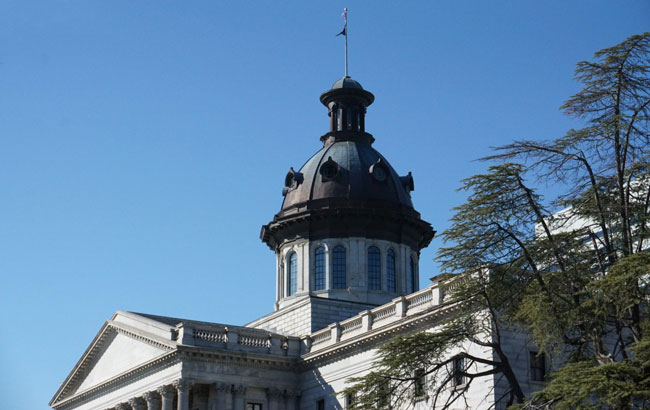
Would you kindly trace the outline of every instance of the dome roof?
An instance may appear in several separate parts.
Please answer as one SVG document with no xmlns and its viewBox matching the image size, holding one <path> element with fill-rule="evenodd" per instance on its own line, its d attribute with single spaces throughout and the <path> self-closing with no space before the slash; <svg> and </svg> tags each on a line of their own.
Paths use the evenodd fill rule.
<svg viewBox="0 0 650 410">
<path fill-rule="evenodd" d="M 344 76 L 333 84 L 332 89 L 350 88 L 357 89 L 363 89 L 363 88 L 360 83 L 348 76 Z"/>
<path fill-rule="evenodd" d="M 374 100 L 374 95 L 364 89 L 356 80 L 346 76 L 334 83 L 333 88 L 320 95 L 320 100 L 328 109 L 330 131 L 320 137 L 324 147 L 314 154 L 297 172 L 291 167 L 285 178 L 282 207 L 270 223 L 262 227 L 261 238 L 270 248 L 277 251 L 282 244 L 300 238 L 318 239 L 359 237 L 381 239 L 404 244 L 418 250 L 428 245 L 435 233 L 430 224 L 422 219 L 411 203 L 410 193 L 415 188 L 411 174 L 399 176 L 385 158 L 371 146 L 375 138 L 364 130 L 366 109 Z"/>
<path fill-rule="evenodd" d="M 341 200 L 355 207 L 370 208 L 413 208 L 409 193 L 413 186 L 412 176 L 400 177 L 382 155 L 365 142 L 354 140 L 347 140 L 327 144 L 307 161 L 303 167 L 297 172 L 290 170 L 285 181 L 285 195 L 280 214 L 295 208 L 317 209 L 331 206 L 330 200 L 335 200 L 342 206 Z"/>
</svg>

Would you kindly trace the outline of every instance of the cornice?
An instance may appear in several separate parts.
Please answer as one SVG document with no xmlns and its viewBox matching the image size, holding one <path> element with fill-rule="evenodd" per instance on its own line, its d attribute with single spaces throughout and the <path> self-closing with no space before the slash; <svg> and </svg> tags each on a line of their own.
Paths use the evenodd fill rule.
<svg viewBox="0 0 650 410">
<path fill-rule="evenodd" d="M 60 401 L 57 401 L 50 404 L 53 408 L 57 409 L 67 405 L 97 396 L 107 391 L 114 390 L 122 386 L 131 383 L 136 378 L 151 374 L 177 363 L 178 363 L 178 352 L 172 351 L 122 373 L 106 381 L 81 392 L 77 393 L 73 396 Z"/>
<path fill-rule="evenodd" d="M 107 339 L 115 334 L 121 333 L 129 337 L 164 350 L 169 351 L 174 350 L 173 342 L 169 343 L 146 336 L 138 332 L 138 330 L 127 325 L 121 324 L 117 324 L 112 321 L 107 321 L 104 325 L 82 357 L 66 379 L 59 390 L 55 395 L 50 404 L 57 403 L 60 398 L 68 394 L 78 385 L 78 381 L 86 375 L 89 368 L 92 364 L 96 354 L 104 345 Z"/>
<path fill-rule="evenodd" d="M 226 349 L 213 349 L 190 346 L 179 346 L 178 350 L 179 354 L 179 360 L 183 362 L 192 362 L 215 363 L 230 365 L 240 366 L 259 369 L 291 371 L 295 370 L 298 363 L 298 358 L 285 357 L 247 352 L 224 350 Z"/>
<path fill-rule="evenodd" d="M 152 337 L 148 337 L 139 333 L 136 329 L 130 326 L 122 324 L 118 324 L 109 322 L 108 327 L 113 330 L 150 345 L 169 351 L 174 350 L 175 346 L 175 342 L 169 342 L 157 339 Z"/>
</svg>

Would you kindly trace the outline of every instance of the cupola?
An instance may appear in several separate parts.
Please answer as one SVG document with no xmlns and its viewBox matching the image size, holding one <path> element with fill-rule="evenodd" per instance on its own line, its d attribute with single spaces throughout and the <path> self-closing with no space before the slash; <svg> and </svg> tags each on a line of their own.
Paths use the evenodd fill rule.
<svg viewBox="0 0 650 410">
<path fill-rule="evenodd" d="M 366 109 L 374 102 L 374 95 L 349 76 L 344 76 L 320 96 L 320 101 L 327 107 L 330 120 L 330 130 L 320 138 L 324 145 L 300 167 L 290 167 L 284 179 L 282 207 L 271 222 L 262 227 L 261 238 L 277 255 L 277 290 L 276 309 L 283 309 L 305 300 L 326 300 L 330 303 L 351 303 L 349 312 L 379 305 L 418 288 L 418 265 L 420 250 L 428 245 L 435 233 L 430 224 L 422 219 L 413 206 L 411 196 L 414 186 L 413 178 L 410 172 L 400 176 L 385 157 L 373 148 L 374 137 L 366 131 Z"/>
<path fill-rule="evenodd" d="M 374 102 L 374 95 L 368 91 L 364 90 L 360 83 L 348 76 L 345 76 L 333 84 L 332 88 L 321 95 L 320 100 L 328 109 L 328 114 L 330 118 L 330 131 L 320 138 L 326 144 L 347 139 L 356 139 L 365 141 L 370 143 L 374 140 L 371 135 L 365 132 L 365 120 L 366 108 Z"/>
</svg>

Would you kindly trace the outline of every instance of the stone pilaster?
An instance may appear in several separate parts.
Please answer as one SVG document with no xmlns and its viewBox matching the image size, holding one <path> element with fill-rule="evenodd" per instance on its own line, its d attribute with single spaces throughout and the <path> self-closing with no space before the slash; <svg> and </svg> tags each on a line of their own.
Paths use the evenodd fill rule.
<svg viewBox="0 0 650 410">
<path fill-rule="evenodd" d="M 233 410 L 245 410 L 246 404 L 245 402 L 247 387 L 243 385 L 236 385 L 233 389 Z"/>
<path fill-rule="evenodd" d="M 162 401 L 162 410 L 173 410 L 173 400 L 176 390 L 173 386 L 169 385 L 165 385 L 158 388 L 157 390 L 161 397 Z"/>
<path fill-rule="evenodd" d="M 300 391 L 287 390 L 285 393 L 286 397 L 286 410 L 297 410 L 300 408 L 298 402 L 301 394 Z"/>
<path fill-rule="evenodd" d="M 135 398 L 129 399 L 129 404 L 133 410 L 147 410 L 147 405 L 144 399 L 139 397 Z"/>
<path fill-rule="evenodd" d="M 189 395 L 192 384 L 189 380 L 183 379 L 179 379 L 172 384 L 176 387 L 178 396 L 178 401 L 177 410 L 189 410 Z"/>
<path fill-rule="evenodd" d="M 143 397 L 147 404 L 147 410 L 161 410 L 161 397 L 158 393 L 150 391 L 151 392 L 148 392 L 144 393 Z"/>
<path fill-rule="evenodd" d="M 222 383 L 214 383 L 215 398 L 215 402 L 216 406 L 215 410 L 225 410 L 229 408 L 228 399 L 231 393 L 232 386 L 230 384 Z"/>
<path fill-rule="evenodd" d="M 269 410 L 280 410 L 283 406 L 282 407 L 284 392 L 277 388 L 270 388 L 266 390 Z"/>
</svg>

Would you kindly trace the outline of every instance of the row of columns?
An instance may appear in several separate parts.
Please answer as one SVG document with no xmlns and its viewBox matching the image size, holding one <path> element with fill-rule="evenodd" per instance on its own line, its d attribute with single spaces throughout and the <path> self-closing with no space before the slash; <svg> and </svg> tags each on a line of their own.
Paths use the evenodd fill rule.
<svg viewBox="0 0 650 410">
<path fill-rule="evenodd" d="M 106 410 L 222 410 L 228 409 L 237 410 L 246 410 L 246 397 L 247 387 L 243 385 L 234 385 L 223 383 L 201 384 L 195 384 L 191 381 L 186 379 L 179 379 L 171 384 L 162 386 L 153 391 L 146 392 L 139 397 L 135 397 Z M 274 388 L 266 389 L 268 404 L 268 410 L 297 410 L 300 393 L 296 391 L 290 391 Z M 194 385 L 195 389 L 191 392 L 195 394 L 192 409 L 190 409 L 190 393 Z"/>
</svg>

